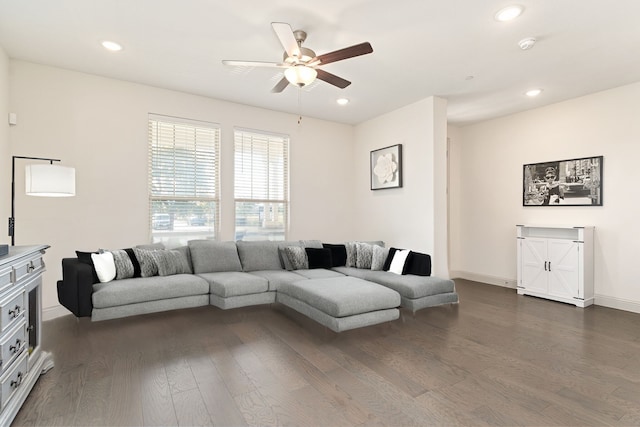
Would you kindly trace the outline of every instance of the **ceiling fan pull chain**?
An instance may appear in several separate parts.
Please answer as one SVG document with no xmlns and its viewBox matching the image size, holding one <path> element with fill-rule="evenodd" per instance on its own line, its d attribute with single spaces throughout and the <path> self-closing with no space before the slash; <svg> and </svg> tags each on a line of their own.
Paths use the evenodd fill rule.
<svg viewBox="0 0 640 427">
<path fill-rule="evenodd" d="M 298 110 L 299 112 L 298 125 L 300 125 L 302 121 L 301 106 L 301 96 L 302 88 L 298 88 Z"/>
</svg>

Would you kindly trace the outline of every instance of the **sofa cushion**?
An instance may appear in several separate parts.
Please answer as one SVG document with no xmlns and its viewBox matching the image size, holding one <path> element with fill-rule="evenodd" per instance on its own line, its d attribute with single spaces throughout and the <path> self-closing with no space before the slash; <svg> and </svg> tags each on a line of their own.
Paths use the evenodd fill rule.
<svg viewBox="0 0 640 427">
<path fill-rule="evenodd" d="M 300 240 L 300 245 L 305 248 L 323 248 L 323 243 L 319 240 Z"/>
<path fill-rule="evenodd" d="M 235 242 L 221 242 L 210 240 L 192 240 L 188 242 L 193 265 L 193 271 L 195 274 L 216 272 L 237 271 L 242 271 L 242 266 L 238 254 L 237 247 Z"/>
<path fill-rule="evenodd" d="M 307 280 L 282 285 L 277 294 L 283 293 L 316 308 L 321 311 L 334 317 L 343 317 L 381 310 L 395 308 L 400 305 L 400 295 L 393 290 L 353 277 L 334 278 Z"/>
<path fill-rule="evenodd" d="M 380 284 L 395 290 L 404 297 L 414 299 L 434 295 L 454 292 L 455 288 L 455 284 L 453 280 L 440 278 L 431 276 L 405 275 L 398 275 L 393 273 L 381 271 L 373 271 L 369 270 L 369 274 L 367 276 L 367 280 Z"/>
<path fill-rule="evenodd" d="M 197 276 L 206 280 L 209 284 L 209 288 L 211 293 L 221 297 L 228 297 L 267 292 L 269 283 L 267 279 L 250 273 L 242 272 L 230 271 L 226 272 L 202 273 Z"/>
<path fill-rule="evenodd" d="M 163 277 L 159 276 L 144 278 L 133 278 L 94 284 L 92 298 L 93 306 L 97 308 L 105 308 L 123 305 L 188 296 L 209 294 L 209 287 L 208 282 L 198 276 L 187 274 L 176 275 Z"/>
<path fill-rule="evenodd" d="M 253 271 L 248 274 L 250 274 L 258 276 L 267 279 L 268 283 L 268 291 L 277 291 L 283 283 L 292 283 L 304 279 L 304 276 L 292 271 L 280 270 L 264 270 L 260 271 Z"/>
<path fill-rule="evenodd" d="M 295 270 L 295 273 L 308 279 L 332 278 L 333 277 L 344 277 L 344 275 L 338 272 L 332 270 L 326 269 L 301 269 L 299 270 Z"/>
<path fill-rule="evenodd" d="M 271 241 L 238 241 L 236 244 L 243 271 L 248 272 L 262 270 L 280 270 L 283 268 L 281 262 L 278 249 L 280 243 Z"/>
</svg>

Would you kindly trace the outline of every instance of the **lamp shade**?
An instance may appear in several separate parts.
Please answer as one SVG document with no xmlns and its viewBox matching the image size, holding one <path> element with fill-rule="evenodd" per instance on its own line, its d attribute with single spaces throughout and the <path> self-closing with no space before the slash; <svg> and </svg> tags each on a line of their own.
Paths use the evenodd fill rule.
<svg viewBox="0 0 640 427">
<path fill-rule="evenodd" d="M 284 73 L 287 80 L 291 83 L 300 87 L 307 85 L 313 82 L 317 76 L 317 72 L 314 68 L 308 67 L 304 65 L 297 65 L 292 67 L 287 68 Z"/>
<path fill-rule="evenodd" d="M 49 164 L 35 165 L 27 165 L 25 169 L 26 173 L 25 177 L 26 195 L 46 197 L 66 197 L 75 196 L 75 168 Z"/>
</svg>

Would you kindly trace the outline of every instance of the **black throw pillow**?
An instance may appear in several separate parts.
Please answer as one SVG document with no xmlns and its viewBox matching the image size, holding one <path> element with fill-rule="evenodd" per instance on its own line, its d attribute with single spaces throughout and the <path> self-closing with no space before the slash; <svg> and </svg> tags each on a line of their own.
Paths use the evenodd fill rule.
<svg viewBox="0 0 640 427">
<path fill-rule="evenodd" d="M 91 252 L 75 251 L 76 254 L 79 262 L 90 265 L 91 266 L 93 275 L 94 283 L 98 283 L 99 281 L 91 256 L 93 254 L 97 254 L 100 252 Z"/>
<path fill-rule="evenodd" d="M 323 248 L 331 250 L 332 263 L 332 267 L 346 266 L 347 256 L 347 252 L 345 244 L 330 244 L 324 243 Z"/>
<path fill-rule="evenodd" d="M 332 256 L 332 251 L 328 248 L 305 248 L 306 253 L 308 259 L 309 269 L 323 268 L 327 269 L 331 269 L 333 265 Z"/>
<path fill-rule="evenodd" d="M 408 257 L 403 274 L 410 274 L 422 276 L 430 276 L 431 272 L 431 259 L 430 255 L 422 253 L 411 251 Z"/>
</svg>

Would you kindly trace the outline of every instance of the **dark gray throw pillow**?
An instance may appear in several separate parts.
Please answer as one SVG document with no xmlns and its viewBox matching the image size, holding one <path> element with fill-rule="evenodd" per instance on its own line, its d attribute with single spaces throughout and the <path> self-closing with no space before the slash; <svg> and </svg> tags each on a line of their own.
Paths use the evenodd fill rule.
<svg viewBox="0 0 640 427">
<path fill-rule="evenodd" d="M 137 248 L 133 248 L 136 257 L 140 265 L 141 273 L 141 277 L 150 277 L 154 276 L 158 274 L 158 267 L 156 263 L 152 254 L 155 251 L 145 249 L 141 249 L 136 247 Z"/>
<path fill-rule="evenodd" d="M 188 262 L 184 254 L 176 250 L 159 250 L 150 252 L 157 267 L 159 276 L 165 276 L 189 273 L 189 269 Z"/>
<path fill-rule="evenodd" d="M 126 250 L 122 249 L 116 250 L 109 250 L 113 254 L 116 271 L 116 280 L 134 277 L 134 272 L 135 272 L 133 263 L 129 255 Z"/>
</svg>

